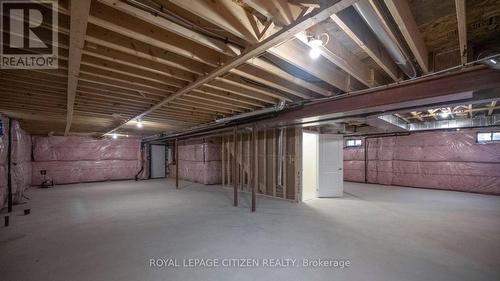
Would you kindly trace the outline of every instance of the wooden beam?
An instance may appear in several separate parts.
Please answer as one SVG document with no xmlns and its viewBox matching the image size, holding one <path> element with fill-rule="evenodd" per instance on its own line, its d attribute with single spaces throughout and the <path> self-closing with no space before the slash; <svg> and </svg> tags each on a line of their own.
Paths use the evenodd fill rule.
<svg viewBox="0 0 500 281">
<path fill-rule="evenodd" d="M 177 139 L 175 139 L 175 152 L 176 170 L 176 180 L 175 178 L 176 189 L 179 189 L 179 163 L 180 165 L 179 156 L 179 140 Z"/>
<path fill-rule="evenodd" d="M 399 72 L 398 68 L 390 56 L 372 32 L 364 24 L 361 18 L 354 9 L 347 9 L 331 16 L 331 19 L 364 51 L 395 81 L 399 80 Z"/>
<path fill-rule="evenodd" d="M 293 38 L 295 34 L 304 30 L 326 19 L 333 14 L 342 10 L 356 2 L 356 0 L 341 0 L 317 12 L 304 17 L 294 24 L 283 29 L 269 37 L 263 41 L 248 48 L 240 55 L 231 59 L 225 64 L 217 68 L 208 74 L 201 77 L 192 83 L 181 89 L 174 94 L 166 98 L 146 111 L 143 112 L 136 116 L 136 118 L 140 118 L 161 107 L 165 104 L 193 90 L 206 83 L 211 81 L 217 77 L 226 73 L 232 69 L 244 63 L 250 59 L 281 43 Z M 111 133 L 122 127 L 125 123 L 121 124 L 107 132 Z"/>
<path fill-rule="evenodd" d="M 143 42 L 161 49 L 166 50 L 193 60 L 207 64 L 216 67 L 225 61 L 224 57 L 214 50 L 207 48 L 200 48 L 201 46 L 187 39 L 177 35 L 159 27 L 141 24 L 133 20 L 125 14 L 101 4 L 95 3 L 92 7 L 92 14 L 89 18 L 90 23 L 114 32 Z"/>
<path fill-rule="evenodd" d="M 72 121 L 75 98 L 82 54 L 81 53 L 84 45 L 91 1 L 89 0 L 80 0 L 76 1 L 71 1 L 70 9 L 71 13 L 70 36 L 70 44 L 68 64 L 67 108 L 67 119 L 66 123 L 65 134 L 68 134 L 70 130 Z"/>
<path fill-rule="evenodd" d="M 383 81 L 378 81 L 372 78 L 370 68 L 362 62 L 346 47 L 341 44 L 333 35 L 329 35 L 330 37 L 324 46 L 318 48 L 322 55 L 325 58 L 355 78 L 360 82 L 366 86 L 369 87 L 375 86 L 383 84 Z M 309 29 L 312 34 L 328 34 L 328 32 L 321 24 Z M 308 45 L 308 40 L 304 33 L 302 33 L 295 36 L 304 44 Z"/>
<path fill-rule="evenodd" d="M 251 153 L 249 153 L 249 157 L 252 159 L 251 163 L 252 163 L 250 168 L 249 166 L 249 170 L 253 172 L 249 173 L 251 174 L 252 184 L 251 182 L 252 194 L 251 211 L 254 212 L 256 211 L 256 193 L 258 182 L 257 175 L 258 177 L 258 162 L 257 139 L 257 131 L 258 129 L 256 124 L 253 124 L 252 129 L 251 144 L 252 148 L 251 149 Z"/>
<path fill-rule="evenodd" d="M 459 41 L 461 57 L 461 63 L 463 64 L 467 63 L 467 48 L 468 50 L 467 44 L 468 46 L 467 38 L 466 5 L 466 1 L 464 0 L 455 0 L 456 11 L 457 17 L 458 29 Z"/>
<path fill-rule="evenodd" d="M 170 22 L 164 23 L 157 23 L 156 19 L 160 18 L 159 22 L 164 20 L 163 19 L 144 12 L 136 8 L 123 3 L 119 5 L 120 10 L 127 11 L 129 14 L 134 15 L 138 13 L 142 15 L 141 19 L 147 20 L 146 21 L 182 36 L 183 36 L 197 43 L 208 47 L 212 46 L 213 39 L 209 38 L 202 34 L 191 30 L 188 32 L 184 32 L 184 29 Z M 153 60 L 157 60 L 152 54 L 152 50 L 148 52 L 140 51 L 141 47 L 136 43 L 132 44 L 133 49 L 122 46 L 130 43 L 126 42 L 120 46 L 94 37 L 99 36 L 113 42 L 117 41 L 119 38 L 112 34 L 106 37 L 97 34 L 102 33 L 99 28 L 95 28 L 91 25 L 89 34 L 94 34 L 86 37 L 88 41 L 94 43 L 134 55 Z M 278 75 L 287 80 L 293 83 L 324 95 L 328 95 L 327 91 L 296 77 L 291 76 L 285 72 L 280 71 L 270 65 L 266 65 L 263 70 Z M 223 54 L 232 56 L 240 54 L 242 52 L 237 47 L 227 43 L 226 47 L 211 48 L 222 53 Z M 196 74 L 203 74 L 208 72 L 208 70 L 203 70 L 204 66 L 200 66 L 189 69 L 194 70 Z M 179 62 L 174 65 L 169 61 L 172 66 L 186 68 L 186 63 Z M 122 3 L 115 0 L 103 0 L 102 2 L 109 3 Z M 122 34 L 130 34 L 130 32 L 122 31 Z M 288 85 L 286 84 L 280 84 L 281 87 Z M 230 51 L 223 51 L 229 47 Z M 166 62 L 160 58 L 159 62 Z M 262 59 L 255 58 L 256 62 Z M 290 76 L 294 78 L 289 79 Z"/>
<path fill-rule="evenodd" d="M 500 87 L 500 72 L 492 69 L 484 68 L 480 67 L 450 74 L 426 78 L 406 83 L 400 83 L 391 87 L 384 87 L 383 89 L 369 90 L 330 101 L 322 102 L 302 107 L 301 109 L 285 112 L 276 117 L 262 121 L 262 126 L 269 126 L 301 123 L 306 119 L 319 121 L 324 118 L 335 118 L 361 112 L 365 114 L 373 113 L 391 109 L 402 104 L 407 107 L 413 104 L 417 104 L 421 106 L 437 101 L 441 102 L 459 99 L 472 98 L 471 91 L 475 91 Z"/>
<path fill-rule="evenodd" d="M 294 39 L 268 50 L 268 52 L 293 65 L 330 84 L 343 91 L 347 91 L 346 83 L 347 79 L 347 74 L 337 69 L 336 69 L 334 65 L 320 59 L 313 61 L 308 57 L 309 47 L 306 46 L 298 40 Z"/>
<path fill-rule="evenodd" d="M 272 1 L 266 0 L 243 0 L 244 3 L 266 17 L 269 20 L 273 21 L 276 26 L 282 27 L 286 26 L 290 24 L 296 20 L 301 14 L 302 8 L 295 5 L 291 5 L 287 0 L 276 0 Z"/>
<path fill-rule="evenodd" d="M 127 4 L 122 1 L 114 0 L 97 0 L 100 2 L 130 15 L 134 17 L 174 33 L 187 39 L 194 41 L 219 52 L 232 56 L 236 55 L 240 53 L 239 49 L 235 49 L 221 40 L 202 35 L 192 29 L 190 29 L 175 23 L 161 16 L 161 15 L 162 11 L 155 10 L 156 14 L 154 14 Z"/>
<path fill-rule="evenodd" d="M 248 15 L 244 8 L 238 5 L 231 0 L 205 1 L 170 0 L 170 2 L 192 13 L 201 17 L 215 25 L 222 27 L 223 29 L 237 37 L 243 39 L 252 44 L 258 43 L 258 37 L 252 25 L 252 19 L 248 17 Z"/>
<path fill-rule="evenodd" d="M 425 43 L 419 31 L 416 23 L 409 6 L 408 0 L 385 0 L 385 3 L 389 11 L 394 19 L 413 54 L 424 73 L 429 73 L 429 62 L 428 51 Z"/>
<path fill-rule="evenodd" d="M 237 172 L 236 157 L 236 139 L 237 141 L 236 127 L 233 128 L 232 141 L 232 152 L 233 156 L 232 161 L 232 169 L 231 174 L 232 178 L 233 190 L 233 204 L 236 208 L 238 205 L 238 196 L 237 183 L 236 176 Z"/>
<path fill-rule="evenodd" d="M 261 58 L 256 57 L 248 61 L 247 60 L 247 64 L 263 70 L 270 73 L 278 76 L 286 80 L 299 86 L 310 90 L 323 96 L 330 96 L 334 94 L 334 93 L 319 86 L 315 84 L 306 81 L 294 76 L 271 63 Z"/>
<path fill-rule="evenodd" d="M 490 109 L 488 111 L 488 115 L 491 116 L 495 107 L 497 103 L 497 101 L 492 101 L 490 107 Z"/>
</svg>

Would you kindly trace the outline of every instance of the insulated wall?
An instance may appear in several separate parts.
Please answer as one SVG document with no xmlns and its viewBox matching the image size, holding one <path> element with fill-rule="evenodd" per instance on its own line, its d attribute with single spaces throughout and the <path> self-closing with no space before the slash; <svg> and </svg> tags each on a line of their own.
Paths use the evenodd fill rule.
<svg viewBox="0 0 500 281">
<path fill-rule="evenodd" d="M 370 183 L 442 189 L 492 194 L 500 194 L 500 143 L 490 143 L 480 144 L 476 143 L 476 130 L 462 130 L 460 131 L 440 131 L 416 133 L 406 136 L 397 136 L 363 139 L 363 146 L 356 148 L 344 148 L 344 154 L 345 180 L 363 182 L 365 181 L 365 153 L 364 149 L 366 141 L 367 153 L 366 180 Z"/>
<path fill-rule="evenodd" d="M 34 160 L 33 165 L 32 180 L 34 185 L 40 185 L 44 179 L 40 172 L 42 170 L 46 170 L 48 175 L 54 182 L 54 184 L 63 184 L 85 182 L 91 182 L 113 180 L 134 179 L 141 169 L 142 159 L 140 147 L 141 145 L 141 140 L 137 138 L 105 139 L 96 139 L 89 137 L 77 137 L 52 136 L 48 137 L 33 137 L 33 156 Z"/>
<path fill-rule="evenodd" d="M 220 184 L 222 175 L 221 166 L 221 153 L 222 147 L 220 138 L 208 138 L 206 139 L 188 140 L 179 142 L 179 159 L 176 161 L 179 166 L 179 178 L 181 179 L 204 184 Z M 171 173 L 171 176 L 175 176 L 175 173 Z"/>
<path fill-rule="evenodd" d="M 11 166 L 12 185 L 13 203 L 19 203 L 22 199 L 25 191 L 31 184 L 31 172 L 32 168 L 31 157 L 31 137 L 21 128 L 19 122 L 13 119 L 12 123 Z M 9 129 L 8 118 L 0 117 L 3 125 L 3 134 L 0 138 L 0 207 L 3 207 L 7 200 L 8 176 L 8 151 Z"/>
</svg>

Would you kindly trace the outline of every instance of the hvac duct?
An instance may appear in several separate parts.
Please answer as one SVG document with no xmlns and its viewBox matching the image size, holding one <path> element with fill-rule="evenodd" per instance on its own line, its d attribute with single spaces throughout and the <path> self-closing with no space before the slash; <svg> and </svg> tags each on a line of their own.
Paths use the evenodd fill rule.
<svg viewBox="0 0 500 281">
<path fill-rule="evenodd" d="M 484 116 L 478 115 L 471 118 L 444 120 L 429 121 L 425 122 L 413 123 L 408 124 L 400 119 L 395 117 L 391 115 L 388 115 L 377 117 L 383 120 L 401 128 L 411 131 L 429 130 L 444 129 L 453 129 L 473 127 L 494 126 L 500 126 L 500 114 L 496 114 L 489 116 Z"/>
<path fill-rule="evenodd" d="M 388 26 L 382 20 L 373 6 L 374 5 L 373 0 L 362 0 L 357 2 L 353 5 L 356 10 L 368 25 L 400 68 L 408 77 L 413 78 L 417 77 L 417 72 L 409 57 L 399 43 Z"/>
</svg>

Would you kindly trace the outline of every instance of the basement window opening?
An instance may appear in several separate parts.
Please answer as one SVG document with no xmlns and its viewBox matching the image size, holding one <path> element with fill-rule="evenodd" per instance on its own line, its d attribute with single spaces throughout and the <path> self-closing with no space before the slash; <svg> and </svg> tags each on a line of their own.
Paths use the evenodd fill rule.
<svg viewBox="0 0 500 281">
<path fill-rule="evenodd" d="M 477 132 L 476 137 L 476 142 L 479 143 L 499 142 L 500 142 L 500 132 L 495 132 L 491 131 L 493 132 Z"/>
<path fill-rule="evenodd" d="M 350 140 L 346 140 L 346 147 L 358 147 L 362 145 L 362 140 L 360 139 L 348 139 Z"/>
</svg>

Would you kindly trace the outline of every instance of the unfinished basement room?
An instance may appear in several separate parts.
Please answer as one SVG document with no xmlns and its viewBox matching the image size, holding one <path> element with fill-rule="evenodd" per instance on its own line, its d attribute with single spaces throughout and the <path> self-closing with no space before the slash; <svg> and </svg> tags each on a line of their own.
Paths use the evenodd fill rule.
<svg viewBox="0 0 500 281">
<path fill-rule="evenodd" d="M 337 280 L 356 281 L 500 281 L 500 0 L 0 0 L 0 281 L 166 280 L 171 281 Z"/>
</svg>

